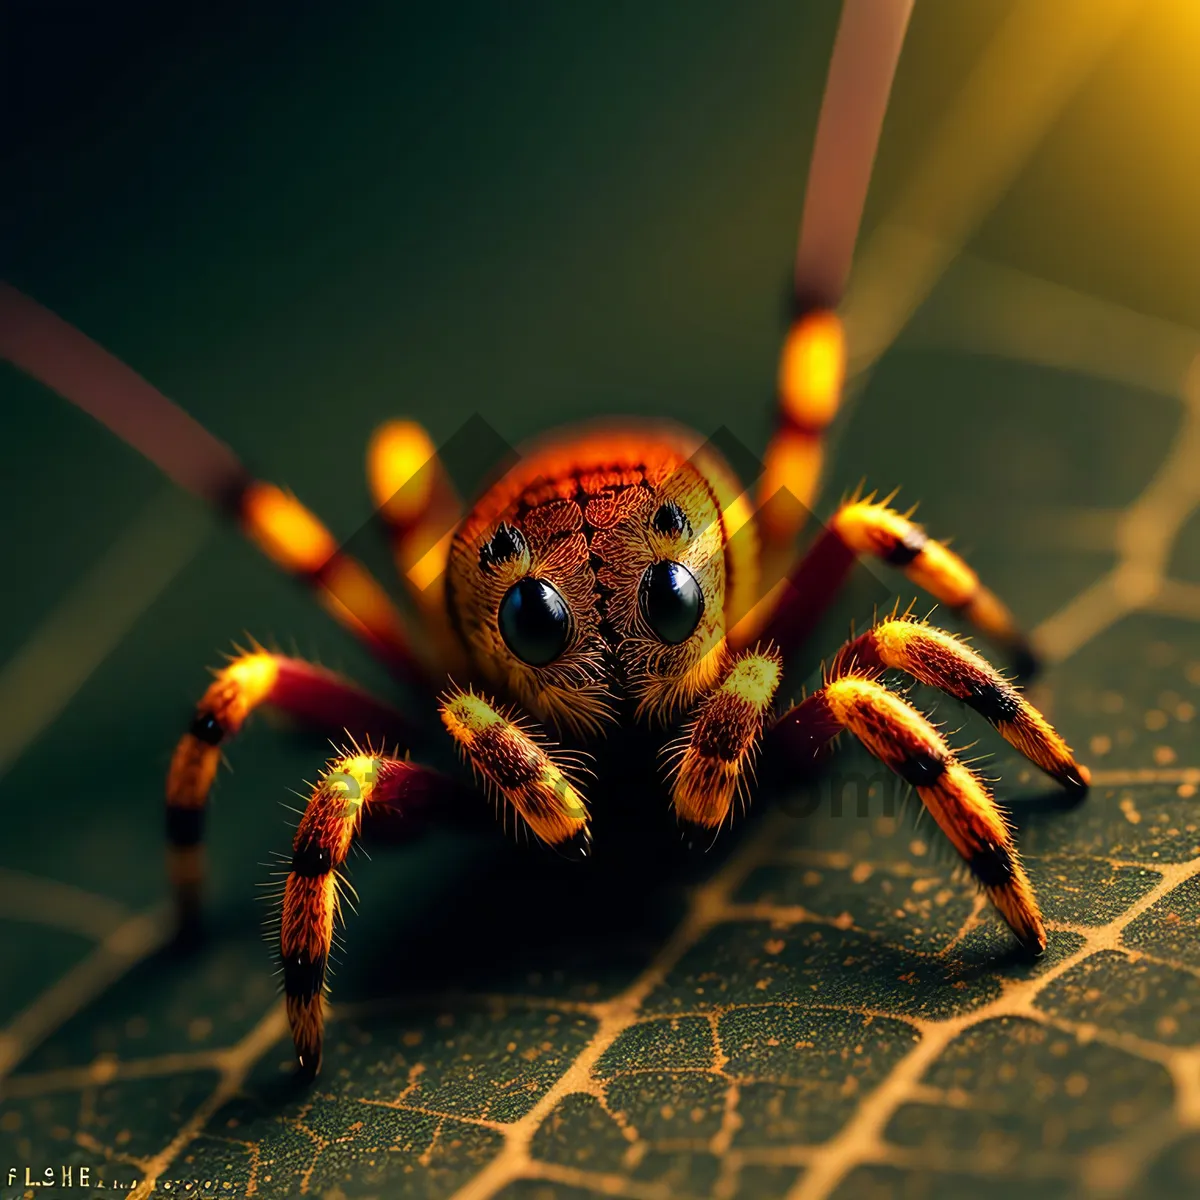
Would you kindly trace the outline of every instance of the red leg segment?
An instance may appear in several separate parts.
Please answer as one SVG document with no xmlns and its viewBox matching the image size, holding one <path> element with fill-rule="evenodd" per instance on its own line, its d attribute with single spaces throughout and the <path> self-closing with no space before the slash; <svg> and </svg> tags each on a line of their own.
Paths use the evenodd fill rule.
<svg viewBox="0 0 1200 1200">
<path fill-rule="evenodd" d="M 337 732 L 348 728 L 381 740 L 391 738 L 411 742 L 410 727 L 399 714 L 339 676 L 304 661 L 258 650 L 239 656 L 218 672 L 196 709 L 191 724 L 174 751 L 166 786 L 166 818 L 169 872 L 182 928 L 192 928 L 197 921 L 204 870 L 202 841 L 204 817 L 209 793 L 222 757 L 222 746 L 239 733 L 252 710 L 267 703 L 319 728 Z"/>
<path fill-rule="evenodd" d="M 845 503 L 774 595 L 774 607 L 765 602 L 756 613 L 765 635 L 778 645 L 786 661 L 799 648 L 829 606 L 859 556 L 866 555 L 903 570 L 907 577 L 941 603 L 963 614 L 964 618 L 1008 652 L 1019 674 L 1028 675 L 1037 665 L 1031 647 L 1006 606 L 984 585 L 965 561 L 906 517 L 881 504 L 867 500 Z M 737 629 L 739 640 L 759 634 L 749 621 Z"/>
</svg>

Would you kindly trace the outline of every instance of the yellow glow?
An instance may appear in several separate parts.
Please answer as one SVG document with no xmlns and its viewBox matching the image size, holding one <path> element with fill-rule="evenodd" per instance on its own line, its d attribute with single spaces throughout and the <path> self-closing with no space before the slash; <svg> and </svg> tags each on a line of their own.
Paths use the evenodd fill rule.
<svg viewBox="0 0 1200 1200">
<path fill-rule="evenodd" d="M 406 527 L 426 511 L 431 499 L 435 477 L 435 469 L 423 470 L 436 458 L 436 451 L 427 433 L 419 424 L 409 421 L 393 421 L 380 426 L 373 435 L 368 452 L 368 474 L 372 496 L 376 505 L 390 522 Z"/>
<path fill-rule="evenodd" d="M 802 433 L 782 430 L 769 446 L 759 487 L 759 527 L 764 540 L 777 542 L 791 540 L 803 525 L 811 507 L 822 463 L 822 449 L 819 439 Z M 774 499 L 783 490 L 799 503 L 789 503 L 786 496 Z"/>
<path fill-rule="evenodd" d="M 753 512 L 750 500 L 747 494 L 743 493 L 737 496 L 728 503 L 723 510 L 722 516 L 726 540 L 732 539 L 752 518 Z"/>
<path fill-rule="evenodd" d="M 336 552 L 336 544 L 331 534 L 317 518 L 294 497 L 271 484 L 256 482 L 250 486 L 243 499 L 242 520 L 248 536 L 277 564 L 293 572 L 310 573 L 322 567 Z"/>
<path fill-rule="evenodd" d="M 407 577 L 412 587 L 421 593 L 436 581 L 445 571 L 454 534 L 454 529 L 447 533 L 416 562 L 407 570 Z"/>
<path fill-rule="evenodd" d="M 846 351 L 844 333 L 840 319 L 832 311 L 820 311 L 809 314 L 794 324 L 789 332 L 781 354 L 778 383 L 782 408 L 791 419 L 806 429 L 822 429 L 830 423 L 837 411 L 844 379 Z"/>
<path fill-rule="evenodd" d="M 278 666 L 274 657 L 268 653 L 248 655 L 238 659 L 227 667 L 222 673 L 226 677 L 235 680 L 248 709 L 254 709 L 267 698 L 275 684 L 278 674 Z"/>
<path fill-rule="evenodd" d="M 1094 69 L 1126 31 L 1132 18 L 1154 7 L 1135 0 L 1016 0 L 1007 6 L 1004 21 L 975 64 L 963 88 L 944 106 L 939 124 L 925 136 L 890 209 L 859 248 L 849 289 L 842 304 L 852 349 L 851 375 L 857 376 L 871 368 L 888 349 L 966 243 L 1005 193 Z"/>
<path fill-rule="evenodd" d="M 375 579 L 357 561 L 345 556 L 339 556 L 322 577 L 324 593 L 338 619 L 356 623 L 377 639 L 408 654 L 408 644 L 401 617 L 387 594 Z"/>
<path fill-rule="evenodd" d="M 786 590 L 790 585 L 788 579 L 784 576 L 732 626 L 729 632 L 729 641 L 736 648 L 744 647 L 757 640 L 770 617 L 776 612 Z"/>
</svg>

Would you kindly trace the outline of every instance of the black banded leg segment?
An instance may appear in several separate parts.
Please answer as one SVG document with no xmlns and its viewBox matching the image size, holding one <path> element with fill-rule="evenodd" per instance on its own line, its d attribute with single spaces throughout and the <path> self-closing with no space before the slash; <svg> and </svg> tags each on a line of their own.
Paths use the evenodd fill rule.
<svg viewBox="0 0 1200 1200">
<path fill-rule="evenodd" d="M 765 634 L 779 646 L 786 661 L 808 637 L 844 583 L 858 557 L 866 555 L 902 570 L 908 579 L 949 609 L 961 613 L 965 620 L 1006 651 L 1018 676 L 1026 677 L 1036 670 L 1035 654 L 1006 606 L 989 590 L 961 557 L 928 536 L 921 527 L 883 504 L 868 500 L 845 503 L 792 571 L 780 591 L 774 611 L 765 617 Z"/>
<path fill-rule="evenodd" d="M 984 658 L 952 634 L 922 622 L 890 617 L 844 645 L 829 671 L 832 678 L 866 669 L 896 669 L 963 702 L 987 719 L 1006 740 L 1070 792 L 1081 795 L 1088 789 L 1088 769 L 1075 761 L 1069 746 L 1025 696 Z"/>
<path fill-rule="evenodd" d="M 765 721 L 769 715 L 782 672 L 782 663 L 772 649 L 739 655 L 730 664 L 715 687 L 698 703 L 695 715 L 679 741 L 666 748 L 666 756 L 671 765 L 671 799 L 677 820 L 689 845 L 708 845 L 732 812 L 733 800 L 739 792 L 744 796 Z"/>
<path fill-rule="evenodd" d="M 538 731 L 474 692 L 453 688 L 440 701 L 439 712 L 445 728 L 486 788 L 522 819 L 537 838 L 565 857 L 580 859 L 590 854 L 589 814 L 583 797 L 570 775 L 583 767 L 577 756 L 550 749 Z"/>
<path fill-rule="evenodd" d="M 953 634 L 923 622 L 893 617 L 884 620 L 843 646 L 830 668 L 829 677 L 886 669 L 896 669 L 963 702 L 984 717 L 1013 746 L 1073 795 L 1082 796 L 1088 788 L 1089 771 L 1076 761 L 1069 746 L 1048 721 L 1017 688 L 979 654 Z"/>
<path fill-rule="evenodd" d="M 1020 861 L 1006 821 L 984 782 L 958 759 L 935 728 L 918 711 L 875 679 L 852 673 L 830 681 L 775 721 L 766 743 L 778 766 L 808 767 L 827 741 L 843 728 L 851 731 L 871 754 L 915 788 L 920 799 L 1026 949 L 1039 953 L 1046 947 L 1045 929 L 1030 881 Z"/>
<path fill-rule="evenodd" d="M 327 965 L 336 921 L 340 916 L 339 871 L 355 838 L 369 831 L 374 820 L 386 821 L 392 837 L 400 826 L 414 836 L 443 802 L 456 792 L 452 781 L 434 771 L 406 761 L 366 752 L 331 758 L 312 793 L 293 841 L 293 854 L 284 889 L 279 930 L 279 950 L 287 1012 L 300 1070 L 312 1076 L 319 1069 L 322 1051 Z"/>
<path fill-rule="evenodd" d="M 166 827 L 169 877 L 174 892 L 180 929 L 186 936 L 197 932 L 204 873 L 202 841 L 207 800 L 221 759 L 223 746 L 240 732 L 250 713 L 263 704 L 270 704 L 316 727 L 336 732 L 349 727 L 379 739 L 409 736 L 402 716 L 337 675 L 299 659 L 289 658 L 258 649 L 239 656 L 218 672 L 196 708 L 187 731 L 174 750 L 166 785 Z"/>
</svg>

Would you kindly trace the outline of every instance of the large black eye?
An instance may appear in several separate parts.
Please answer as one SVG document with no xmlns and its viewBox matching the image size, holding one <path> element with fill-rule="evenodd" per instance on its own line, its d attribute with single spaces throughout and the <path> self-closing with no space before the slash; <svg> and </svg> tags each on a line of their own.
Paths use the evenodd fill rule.
<svg viewBox="0 0 1200 1200">
<path fill-rule="evenodd" d="M 541 579 L 525 577 L 512 586 L 505 595 L 499 610 L 499 628 L 506 644 L 519 659 L 532 666 L 543 666 L 558 658 L 566 646 L 570 631 L 570 616 L 565 600 L 552 585 Z"/>
<path fill-rule="evenodd" d="M 656 634 L 666 643 L 674 645 L 686 641 L 696 628 L 704 607 L 703 597 L 699 584 L 689 570 L 680 563 L 664 560 L 655 563 L 643 573 L 639 589 L 639 603 L 643 616 Z"/>
</svg>

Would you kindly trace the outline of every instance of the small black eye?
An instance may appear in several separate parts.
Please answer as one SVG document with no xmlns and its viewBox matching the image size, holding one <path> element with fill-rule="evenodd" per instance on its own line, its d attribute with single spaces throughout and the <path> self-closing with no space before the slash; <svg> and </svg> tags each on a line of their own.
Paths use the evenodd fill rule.
<svg viewBox="0 0 1200 1200">
<path fill-rule="evenodd" d="M 642 614 L 655 633 L 666 643 L 674 645 L 686 641 L 696 628 L 704 607 L 703 597 L 699 584 L 689 570 L 680 563 L 664 560 L 655 563 L 643 573 L 639 589 L 639 603 Z"/>
<path fill-rule="evenodd" d="M 544 666 L 559 657 L 567 645 L 570 632 L 569 610 L 561 594 L 548 581 L 526 576 L 512 586 L 505 595 L 499 608 L 499 628 L 506 644 L 519 659 L 532 666 Z"/>
<path fill-rule="evenodd" d="M 659 507 L 652 518 L 652 526 L 657 532 L 666 536 L 692 536 L 692 528 L 689 520 L 679 505 L 672 501 L 668 501 Z"/>
<path fill-rule="evenodd" d="M 525 550 L 526 544 L 519 530 L 505 523 L 501 523 L 488 543 L 482 546 L 479 553 L 481 567 L 485 570 L 492 570 L 501 564 L 516 558 Z"/>
</svg>

